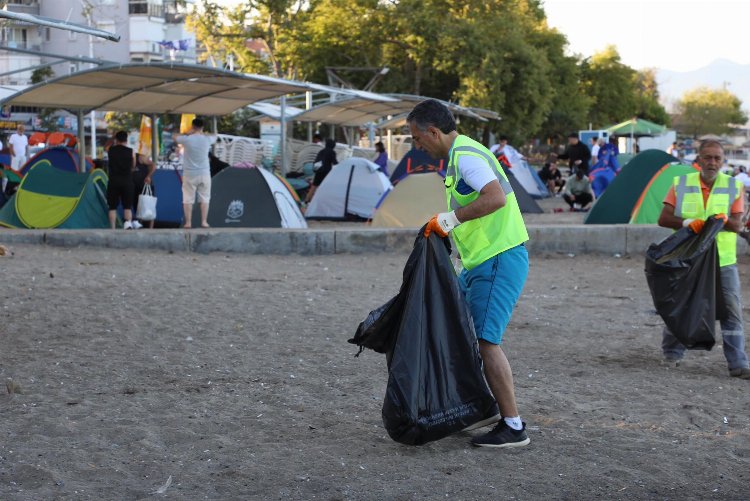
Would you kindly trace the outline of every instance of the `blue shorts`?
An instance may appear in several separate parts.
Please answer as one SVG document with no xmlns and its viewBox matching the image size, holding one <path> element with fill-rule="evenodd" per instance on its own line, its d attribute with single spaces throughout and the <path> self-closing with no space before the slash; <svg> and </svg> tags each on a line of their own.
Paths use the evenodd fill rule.
<svg viewBox="0 0 750 501">
<path fill-rule="evenodd" d="M 477 338 L 497 345 L 501 344 L 503 335 L 511 318 L 513 309 L 519 298 L 528 274 L 528 255 L 526 247 L 522 244 L 505 251 L 468 271 L 464 269 L 459 276 L 459 282 L 472 315 Z"/>
</svg>

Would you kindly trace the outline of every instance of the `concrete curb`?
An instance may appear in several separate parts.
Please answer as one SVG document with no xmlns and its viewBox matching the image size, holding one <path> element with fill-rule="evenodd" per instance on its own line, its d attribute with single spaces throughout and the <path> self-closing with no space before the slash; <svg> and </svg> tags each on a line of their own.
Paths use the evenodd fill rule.
<svg viewBox="0 0 750 501">
<path fill-rule="evenodd" d="M 77 247 L 82 246 L 123 249 L 151 249 L 172 252 L 194 252 L 198 253 L 221 252 L 285 255 L 292 254 L 309 255 L 354 254 L 411 251 L 418 230 L 405 228 L 381 229 L 364 227 L 360 228 L 291 230 L 283 229 L 194 229 L 190 230 L 170 229 L 126 231 L 98 230 L 0 230 L 0 244 L 12 244 L 51 245 L 63 247 Z M 530 240 L 527 245 L 531 254 L 559 253 L 576 254 L 643 255 L 652 242 L 658 242 L 670 234 L 670 230 L 650 225 L 528 225 Z M 738 254 L 748 254 L 750 247 L 743 239 L 738 239 Z"/>
</svg>

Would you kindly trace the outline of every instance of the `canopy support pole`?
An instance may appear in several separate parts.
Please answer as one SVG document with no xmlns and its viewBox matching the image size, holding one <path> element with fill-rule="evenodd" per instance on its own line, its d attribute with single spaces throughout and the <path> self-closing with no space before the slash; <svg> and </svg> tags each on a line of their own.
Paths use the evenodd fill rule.
<svg viewBox="0 0 750 501">
<path fill-rule="evenodd" d="M 287 173 L 287 167 L 286 148 L 287 142 L 286 111 L 286 97 L 284 94 L 280 99 L 280 137 L 279 141 L 280 149 L 280 168 L 282 177 L 286 177 Z"/>
<path fill-rule="evenodd" d="M 78 132 L 78 145 L 79 167 L 79 172 L 86 172 L 87 168 L 85 157 L 85 136 L 84 117 L 84 113 L 82 109 L 77 110 L 78 120 L 77 126 Z"/>
<path fill-rule="evenodd" d="M 158 164 L 158 158 L 159 148 L 158 139 L 158 135 L 157 114 L 150 114 L 151 124 L 151 146 L 152 160 L 156 166 Z"/>
<path fill-rule="evenodd" d="M 305 91 L 305 109 L 309 111 L 312 107 L 312 91 Z M 313 123 L 308 121 L 307 141 L 312 144 L 313 132 Z"/>
</svg>

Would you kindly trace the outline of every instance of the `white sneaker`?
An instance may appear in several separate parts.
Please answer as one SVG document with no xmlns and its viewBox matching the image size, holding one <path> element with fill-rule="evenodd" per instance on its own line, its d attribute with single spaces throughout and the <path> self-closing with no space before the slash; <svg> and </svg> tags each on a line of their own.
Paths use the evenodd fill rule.
<svg viewBox="0 0 750 501">
<path fill-rule="evenodd" d="M 125 221 L 123 225 L 123 229 L 127 230 L 132 229 L 133 229 L 133 224 L 130 222 L 132 221 Z"/>
<path fill-rule="evenodd" d="M 138 230 L 136 229 L 141 229 L 143 226 L 139 221 L 135 220 L 133 220 L 132 223 L 132 228 Z"/>
</svg>

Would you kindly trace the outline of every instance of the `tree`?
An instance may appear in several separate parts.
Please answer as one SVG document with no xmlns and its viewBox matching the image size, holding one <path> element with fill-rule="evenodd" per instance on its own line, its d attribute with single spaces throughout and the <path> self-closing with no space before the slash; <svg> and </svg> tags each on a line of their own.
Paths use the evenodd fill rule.
<svg viewBox="0 0 750 501">
<path fill-rule="evenodd" d="M 615 46 L 611 45 L 581 62 L 582 84 L 581 91 L 590 97 L 592 101 L 588 119 L 596 127 L 606 126 L 626 120 L 636 116 L 637 108 L 636 71 L 621 62 L 619 54 Z"/>
<path fill-rule="evenodd" d="M 635 75 L 636 95 L 636 116 L 660 124 L 670 126 L 671 122 L 669 115 L 659 101 L 658 85 L 656 81 L 656 74 L 654 69 L 646 69 L 639 72 Z"/>
<path fill-rule="evenodd" d="M 726 89 L 713 89 L 706 87 L 700 87 L 684 93 L 682 97 L 677 103 L 677 115 L 675 119 L 675 125 L 679 131 L 694 138 L 704 134 L 724 134 L 731 131 L 733 124 L 745 124 L 749 118 L 741 108 L 742 102 L 738 97 Z"/>
<path fill-rule="evenodd" d="M 57 131 L 58 129 L 57 119 L 55 115 L 56 109 L 48 108 L 40 108 L 37 113 L 37 117 L 40 122 L 40 129 L 52 132 Z M 30 80 L 32 84 L 41 83 L 54 76 L 54 72 L 50 66 L 43 67 L 33 71 Z"/>
</svg>

